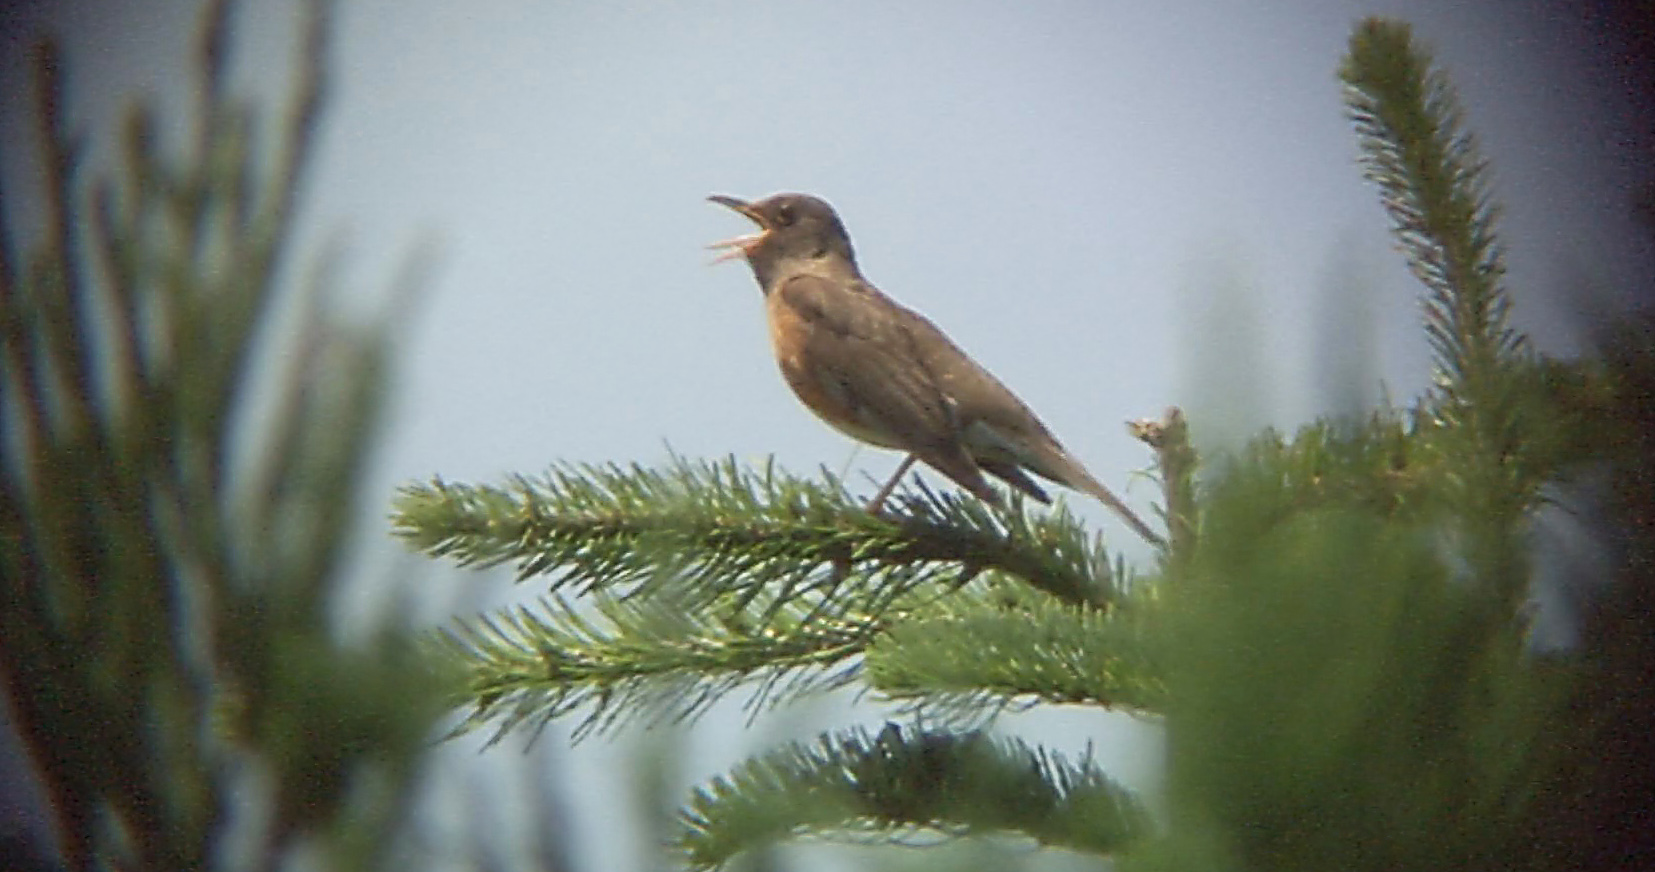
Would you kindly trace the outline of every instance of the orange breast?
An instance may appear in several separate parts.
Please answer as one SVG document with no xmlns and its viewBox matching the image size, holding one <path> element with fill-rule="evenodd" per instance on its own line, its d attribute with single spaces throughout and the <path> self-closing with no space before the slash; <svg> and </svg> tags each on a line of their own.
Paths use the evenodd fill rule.
<svg viewBox="0 0 1655 872">
<path fill-rule="evenodd" d="M 812 325 L 789 307 L 772 297 L 766 306 L 772 344 L 782 375 L 801 402 L 822 420 L 851 437 L 880 447 L 901 448 L 899 443 L 869 420 L 865 409 L 857 401 L 853 389 L 843 384 L 811 357 L 812 345 L 810 341 Z"/>
</svg>

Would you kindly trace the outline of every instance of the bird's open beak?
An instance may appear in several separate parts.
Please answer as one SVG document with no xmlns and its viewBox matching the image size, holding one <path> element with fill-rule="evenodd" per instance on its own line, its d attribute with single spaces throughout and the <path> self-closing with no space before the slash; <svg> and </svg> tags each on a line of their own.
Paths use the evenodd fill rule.
<svg viewBox="0 0 1655 872">
<path fill-rule="evenodd" d="M 723 195 L 713 195 L 708 197 L 709 201 L 729 208 L 745 216 L 761 226 L 759 232 L 735 237 L 710 244 L 707 248 L 721 252 L 712 263 L 716 263 L 748 255 L 763 241 L 770 231 L 761 216 L 744 200 Z"/>
</svg>

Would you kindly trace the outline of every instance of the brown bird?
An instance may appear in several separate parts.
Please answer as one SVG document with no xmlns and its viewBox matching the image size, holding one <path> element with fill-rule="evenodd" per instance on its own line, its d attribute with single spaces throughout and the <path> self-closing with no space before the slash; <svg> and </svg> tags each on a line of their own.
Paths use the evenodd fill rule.
<svg viewBox="0 0 1655 872">
<path fill-rule="evenodd" d="M 1152 544 L 1163 540 L 1071 456 L 1028 406 L 969 356 L 927 318 L 889 298 L 861 276 L 846 229 L 830 205 L 814 196 L 783 192 L 753 203 L 719 194 L 708 198 L 755 221 L 760 231 L 713 244 L 710 248 L 726 250 L 717 260 L 745 256 L 765 297 L 771 339 L 783 376 L 801 401 L 827 423 L 858 440 L 908 453 L 895 474 L 868 506 L 875 512 L 916 458 L 991 504 L 1004 505 L 983 474 L 989 473 L 1044 504 L 1051 500 L 1028 472 L 1094 496 Z"/>
</svg>

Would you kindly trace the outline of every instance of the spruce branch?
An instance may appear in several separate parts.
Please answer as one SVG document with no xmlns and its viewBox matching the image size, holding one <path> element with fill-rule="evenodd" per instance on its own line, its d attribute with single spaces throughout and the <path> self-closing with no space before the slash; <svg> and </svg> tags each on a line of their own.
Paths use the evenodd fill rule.
<svg viewBox="0 0 1655 872">
<path fill-rule="evenodd" d="M 1429 52 L 1414 41 L 1409 24 L 1374 17 L 1357 25 L 1340 71 L 1348 114 L 1360 137 L 1367 178 L 1377 184 L 1412 271 L 1426 287 L 1426 331 L 1437 361 L 1441 389 L 1453 400 L 1478 406 L 1490 402 L 1500 368 L 1525 349 L 1527 341 L 1507 324 L 1511 301 L 1502 283 L 1505 269 L 1495 230 L 1499 212 L 1488 187 L 1486 162 L 1481 156 L 1474 136 L 1464 128 L 1464 114 L 1446 74 L 1435 66 Z"/>
<path fill-rule="evenodd" d="M 1099 854 L 1115 852 L 1150 832 L 1150 818 L 1133 795 L 1104 776 L 1087 758 L 1072 764 L 1056 754 L 1032 749 L 1016 740 L 996 740 L 976 731 L 961 734 L 908 730 L 889 723 L 876 737 L 858 729 L 822 736 L 813 746 L 794 744 L 751 759 L 700 789 L 683 812 L 680 846 L 692 869 L 714 869 L 739 853 L 792 837 L 805 836 L 890 840 L 928 830 L 956 836 L 1019 832 L 1045 845 Z"/>
<path fill-rule="evenodd" d="M 1450 463 L 1444 467 L 1447 502 L 1453 506 L 1461 550 L 1479 583 L 1493 592 L 1487 619 L 1509 627 L 1508 642 L 1519 646 L 1527 628 L 1520 611 L 1531 579 L 1522 537 L 1531 511 L 1539 504 L 1541 487 L 1558 469 L 1547 432 L 1566 426 L 1567 413 L 1548 391 L 1524 336 L 1509 325 L 1510 297 L 1503 283 L 1505 268 L 1495 229 L 1499 212 L 1487 183 L 1487 168 L 1448 79 L 1404 23 L 1370 17 L 1357 26 L 1341 69 L 1347 109 L 1361 139 L 1368 178 L 1376 183 L 1413 272 L 1425 286 L 1425 325 L 1438 370 L 1437 394 L 1429 410 L 1442 427 L 1436 435 Z"/>
<path fill-rule="evenodd" d="M 1196 486 L 1196 473 L 1199 467 L 1199 457 L 1190 442 L 1187 420 L 1179 407 L 1173 406 L 1166 409 L 1161 419 L 1141 419 L 1128 422 L 1127 429 L 1131 435 L 1154 450 L 1165 499 L 1164 520 L 1169 531 L 1169 542 L 1164 554 L 1164 564 L 1175 568 L 1185 563 L 1193 553 L 1200 524 Z"/>
<path fill-rule="evenodd" d="M 675 459 L 667 468 L 563 465 L 536 482 L 519 476 L 503 487 L 452 485 L 441 481 L 404 487 L 395 504 L 396 531 L 425 552 L 477 567 L 514 563 L 520 578 L 547 573 L 552 595 L 538 604 L 457 623 L 432 648 L 440 666 L 458 677 L 458 702 L 471 709 L 460 730 L 495 724 L 496 738 L 519 725 L 541 730 L 551 719 L 580 712 L 576 737 L 638 721 L 685 720 L 736 689 L 751 685 L 750 711 L 860 679 L 858 657 L 892 629 L 934 616 L 952 598 L 983 602 L 977 578 L 1015 584 L 1054 621 L 1068 621 L 1067 649 L 1057 644 L 1028 672 L 972 675 L 957 668 L 948 683 L 929 688 L 963 707 L 1028 691 L 1052 699 L 1114 699 L 1129 707 L 1148 704 L 1153 675 L 1114 649 L 1128 643 L 1094 640 L 1090 654 L 1078 634 L 1097 629 L 1124 592 L 1125 567 L 1110 568 L 1100 542 L 1088 539 L 1067 510 L 1040 515 L 995 512 L 977 502 L 916 487 L 899 493 L 897 514 L 871 516 L 831 477 L 825 483 L 791 477 L 770 465 L 753 472 L 728 459 L 714 463 Z M 1062 658 L 1081 658 L 1116 671 L 1059 683 Z M 910 677 L 890 679 L 901 698 L 921 701 L 927 691 Z M 998 625 L 1008 646 L 1013 618 L 990 615 L 984 605 L 970 619 Z M 569 588 L 579 599 L 554 595 Z"/>
<path fill-rule="evenodd" d="M 404 486 L 393 505 L 394 529 L 412 548 L 468 566 L 514 565 L 519 579 L 551 573 L 550 589 L 647 593 L 665 580 L 681 580 L 705 602 L 748 602 L 769 590 L 821 596 L 828 604 L 847 580 L 849 590 L 891 581 L 891 597 L 933 582 L 959 583 L 987 569 L 1015 576 L 1066 601 L 1102 605 L 1116 596 L 1107 553 L 1065 509 L 1036 516 L 1022 511 L 996 512 L 976 501 L 913 486 L 898 493 L 896 514 L 872 515 L 862 510 L 834 478 L 820 483 L 787 475 L 769 463 L 755 473 L 731 459 L 714 463 L 675 459 L 667 468 L 563 465 L 537 480 L 518 476 L 504 486 L 461 485 L 440 481 Z"/>
<path fill-rule="evenodd" d="M 1061 602 L 1037 591 L 968 590 L 934 603 L 890 627 L 871 644 L 863 658 L 868 684 L 889 699 L 919 703 L 923 711 L 972 715 L 986 708 L 1002 707 L 1020 699 L 1052 703 L 1079 703 L 1126 710 L 1159 711 L 1164 701 L 1164 676 L 1146 640 L 1153 603 L 1147 598 L 1131 598 L 1108 610 L 1088 609 Z"/>
<path fill-rule="evenodd" d="M 977 583 L 944 595 L 915 591 L 894 600 L 880 588 L 842 599 L 836 612 L 806 600 L 690 608 L 665 589 L 648 596 L 619 597 L 601 591 L 577 602 L 557 597 L 456 623 L 433 639 L 432 652 L 441 670 L 455 677 L 455 702 L 471 709 L 456 733 L 492 725 L 495 741 L 519 726 L 537 732 L 555 719 L 579 714 L 574 739 L 630 724 L 689 721 L 725 695 L 751 686 L 746 708 L 753 713 L 811 694 L 861 681 L 890 698 L 966 716 L 1005 706 L 1021 696 L 1048 702 L 1084 702 L 1131 709 L 1152 709 L 1160 700 L 1160 677 L 1142 641 L 1142 620 L 1133 609 L 1098 610 L 1061 603 L 1048 595 L 1003 581 L 991 590 Z"/>
<path fill-rule="evenodd" d="M 1426 411 L 1377 410 L 1361 421 L 1319 421 L 1303 426 L 1289 439 L 1270 429 L 1254 438 L 1226 471 L 1227 475 L 1239 475 L 1241 466 L 1271 470 L 1277 486 L 1262 492 L 1254 513 L 1257 519 L 1284 519 L 1293 514 L 1332 506 L 1361 507 L 1380 515 L 1414 521 L 1429 513 L 1441 511 L 1454 474 L 1453 446 L 1434 417 Z"/>
<path fill-rule="evenodd" d="M 748 683 L 760 685 L 747 704 L 752 712 L 794 696 L 838 687 L 855 677 L 854 665 L 833 669 L 861 652 L 881 624 L 873 620 L 811 618 L 797 609 L 782 609 L 760 630 L 747 621 L 687 608 L 659 597 L 619 598 L 600 592 L 590 598 L 588 610 L 559 597 L 458 623 L 434 639 L 434 653 L 459 679 L 458 701 L 472 709 L 457 731 L 466 731 L 495 720 L 495 742 L 519 725 L 538 731 L 557 718 L 581 711 L 575 739 L 633 722 L 682 721 L 697 716 L 716 700 Z"/>
</svg>

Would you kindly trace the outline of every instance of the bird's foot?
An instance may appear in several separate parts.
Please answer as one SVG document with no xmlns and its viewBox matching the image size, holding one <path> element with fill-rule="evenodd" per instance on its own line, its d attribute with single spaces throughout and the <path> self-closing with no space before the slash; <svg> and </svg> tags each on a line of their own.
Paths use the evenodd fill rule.
<svg viewBox="0 0 1655 872">
<path fill-rule="evenodd" d="M 916 455 L 908 454 L 891 477 L 866 506 L 866 511 L 870 514 L 879 515 L 885 502 L 902 478 L 912 466 L 917 459 Z"/>
</svg>

